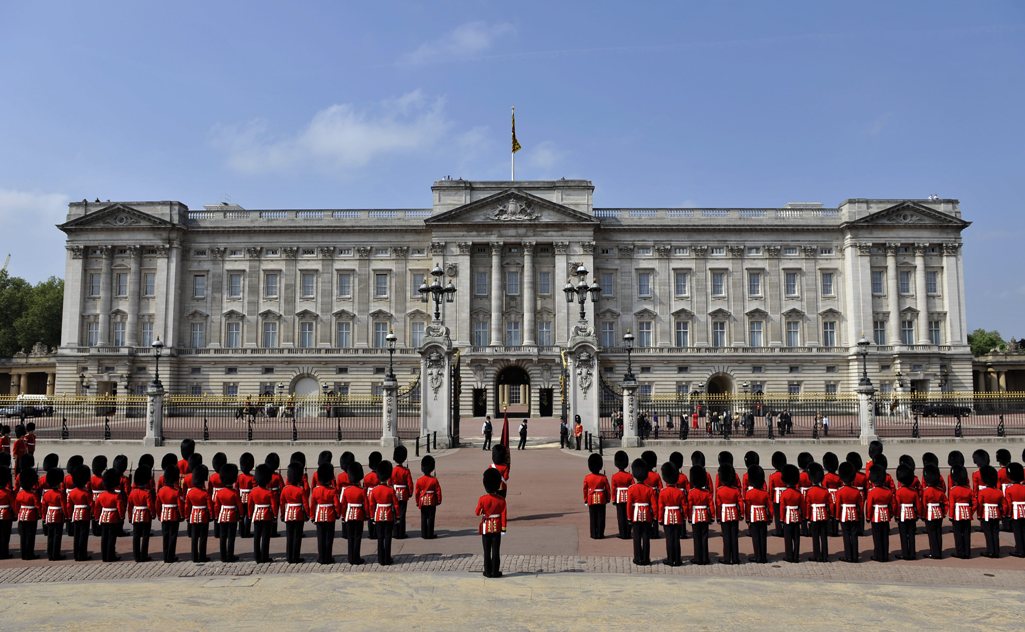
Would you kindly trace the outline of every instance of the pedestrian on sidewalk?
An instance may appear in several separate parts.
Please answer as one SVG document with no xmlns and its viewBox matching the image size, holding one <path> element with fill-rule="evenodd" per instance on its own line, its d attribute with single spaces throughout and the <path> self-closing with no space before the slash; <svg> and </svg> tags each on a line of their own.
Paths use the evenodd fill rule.
<svg viewBox="0 0 1025 632">
<path fill-rule="evenodd" d="M 566 448 L 569 444 L 569 430 L 566 418 L 562 416 L 560 423 L 560 448 Z"/>
<path fill-rule="evenodd" d="M 575 448 L 577 451 L 581 450 L 581 445 L 583 433 L 582 421 L 579 415 L 575 415 L 574 426 L 574 430 Z"/>
<path fill-rule="evenodd" d="M 527 439 L 528 423 L 527 419 L 523 419 L 519 428 L 519 441 L 517 449 L 520 450 L 525 450 L 526 443 Z"/>
<path fill-rule="evenodd" d="M 483 450 L 487 451 L 491 449 L 491 445 L 493 432 L 493 426 L 490 415 L 486 415 L 482 428 L 482 432 L 484 439 Z"/>
</svg>

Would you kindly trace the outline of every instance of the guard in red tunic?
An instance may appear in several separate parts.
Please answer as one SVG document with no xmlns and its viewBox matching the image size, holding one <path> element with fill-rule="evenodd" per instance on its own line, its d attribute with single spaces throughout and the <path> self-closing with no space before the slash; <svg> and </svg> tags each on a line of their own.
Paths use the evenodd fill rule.
<svg viewBox="0 0 1025 632">
<path fill-rule="evenodd" d="M 824 468 L 819 463 L 809 463 L 807 470 L 810 486 L 804 494 L 805 506 L 804 512 L 813 546 L 812 561 L 821 562 L 828 562 L 828 532 L 830 523 L 833 519 L 833 504 L 829 490 L 823 485 L 825 474 Z"/>
<path fill-rule="evenodd" d="M 773 512 L 775 520 L 775 537 L 782 537 L 783 533 L 782 522 L 782 517 L 780 513 L 780 499 L 782 494 L 786 487 L 782 479 L 782 471 L 787 464 L 787 457 L 782 451 L 777 451 L 772 454 L 771 463 L 774 470 L 770 475 L 768 481 L 769 492 L 772 498 L 773 506 Z"/>
<path fill-rule="evenodd" d="M 286 533 L 286 562 L 291 564 L 302 563 L 301 550 L 303 535 L 303 529 L 310 513 L 309 505 L 302 486 L 302 481 L 304 469 L 301 463 L 294 461 L 289 464 L 287 471 L 287 483 L 282 489 L 280 496 L 280 520 L 285 523 Z"/>
<path fill-rule="evenodd" d="M 830 507 L 829 536 L 839 536 L 839 522 L 834 511 L 836 492 L 844 485 L 838 474 L 839 462 L 838 456 L 832 452 L 827 452 L 823 455 L 822 462 L 824 470 L 824 475 L 822 484 L 828 492 L 830 497 Z"/>
<path fill-rule="evenodd" d="M 80 455 L 75 454 L 67 459 L 65 477 L 63 486 L 66 504 L 70 492 L 76 487 L 73 478 L 73 474 L 78 468 L 84 464 L 84 458 Z M 73 537 L 73 524 L 71 520 L 70 505 L 65 519 L 68 537 Z M 85 483 L 88 485 L 88 475 Z M 91 493 L 90 495 L 90 508 L 91 506 Z"/>
<path fill-rule="evenodd" d="M 645 463 L 648 468 L 648 474 L 645 483 L 654 489 L 656 497 L 659 495 L 662 489 L 662 482 L 658 470 L 658 459 L 657 454 L 653 451 L 648 450 L 641 453 L 641 458 Z M 651 539 L 656 539 L 660 537 L 658 526 L 658 516 L 656 515 L 650 524 L 651 531 L 650 536 Z"/>
<path fill-rule="evenodd" d="M 108 466 L 108 458 L 104 455 L 98 455 L 93 458 L 91 465 L 92 475 L 90 481 L 90 487 L 92 495 L 92 501 L 90 505 L 92 506 L 100 495 L 104 490 L 103 475 Z M 98 522 L 95 518 L 92 523 L 92 532 L 94 536 L 100 536 L 100 527 Z"/>
<path fill-rule="evenodd" d="M 42 513 L 39 499 L 35 492 L 35 488 L 38 482 L 38 475 L 34 469 L 25 469 L 20 475 L 20 488 L 15 498 L 14 512 L 17 517 L 21 556 L 21 560 L 30 560 L 37 559 L 34 548 L 39 519 Z"/>
<path fill-rule="evenodd" d="M 948 457 L 947 459 L 949 471 L 946 483 L 948 491 L 953 488 L 954 484 L 953 479 L 953 471 L 955 467 L 964 467 L 965 461 L 963 453 L 958 450 L 953 450 L 948 453 Z M 953 520 L 953 516 L 949 517 Z"/>
<path fill-rule="evenodd" d="M 1012 460 L 1011 452 L 1005 448 L 1001 448 L 996 451 L 995 456 L 996 460 L 1000 467 L 997 470 L 998 487 L 1005 496 L 1008 489 L 1012 484 L 1007 474 L 1007 468 Z M 1011 524 L 1010 510 L 1008 505 L 1008 510 L 1003 519 L 1001 529 L 1008 532 L 1012 531 Z"/>
<path fill-rule="evenodd" d="M 208 468 L 203 465 L 195 465 L 190 475 L 192 485 L 186 494 L 185 505 L 185 515 L 192 528 L 191 535 L 191 547 L 192 559 L 194 563 L 204 563 L 210 561 L 207 552 L 209 525 L 213 515 L 212 501 L 207 489 L 208 477 Z"/>
<path fill-rule="evenodd" d="M 408 457 L 408 449 L 401 445 L 394 448 L 393 455 L 393 464 L 391 482 L 398 504 L 398 512 L 395 523 L 394 534 L 395 539 L 404 539 L 408 536 L 406 532 L 407 518 L 407 506 L 413 492 L 414 485 L 411 472 L 405 464 Z"/>
<path fill-rule="evenodd" d="M 870 471 L 870 480 L 873 486 L 869 491 L 865 503 L 865 513 L 871 523 L 874 548 L 872 560 L 880 562 L 889 562 L 889 552 L 890 522 L 895 510 L 894 494 L 886 484 L 886 471 L 880 463 L 878 456 Z"/>
<path fill-rule="evenodd" d="M 983 465 L 979 470 L 980 488 L 977 494 L 977 513 L 986 543 L 986 550 L 982 555 L 989 558 L 1000 558 L 999 538 L 1001 521 L 1008 512 L 1006 500 L 998 485 L 998 477 L 997 470 L 989 465 Z"/>
<path fill-rule="evenodd" d="M 149 486 L 152 481 L 152 471 L 147 467 L 139 467 L 134 474 L 134 483 L 127 497 L 126 514 L 132 527 L 133 558 L 137 562 L 150 561 L 149 550 L 149 544 L 152 521 L 156 514 L 154 498 L 150 491 Z"/>
<path fill-rule="evenodd" d="M 25 427 L 26 428 L 25 441 L 26 448 L 29 455 L 35 455 L 37 439 L 36 430 L 36 426 L 34 422 L 28 422 Z"/>
<path fill-rule="evenodd" d="M 354 461 L 348 464 L 347 477 L 351 484 L 345 487 L 341 493 L 340 502 L 343 514 L 344 523 L 343 528 L 346 534 L 348 554 L 348 562 L 353 565 L 364 565 L 365 561 L 361 556 L 361 546 L 363 531 L 363 525 L 367 518 L 368 512 L 368 504 L 366 495 L 361 485 L 363 478 L 363 469 L 360 463 Z"/>
<path fill-rule="evenodd" d="M 629 457 L 625 451 L 619 450 L 614 454 L 614 464 L 618 471 L 612 476 L 610 485 L 612 496 L 612 501 L 616 510 L 619 539 L 630 539 L 630 524 L 627 511 L 627 491 L 634 481 L 632 475 L 625 470 L 629 465 Z"/>
<path fill-rule="evenodd" d="M 214 513 L 214 518 L 220 529 L 219 551 L 221 562 L 237 562 L 239 558 L 235 553 L 235 545 L 238 527 L 243 515 L 242 505 L 239 493 L 236 489 L 239 475 L 238 469 L 235 465 L 226 463 L 220 469 L 221 486 L 212 497 Z"/>
<path fill-rule="evenodd" d="M 798 467 L 788 463 L 782 470 L 782 481 L 785 487 L 780 496 L 779 509 L 782 514 L 783 532 L 785 551 L 785 561 L 792 563 L 799 563 L 801 525 L 805 511 L 805 500 L 798 488 L 800 481 L 800 471 Z"/>
<path fill-rule="evenodd" d="M 973 450 L 972 459 L 977 469 L 972 474 L 972 485 L 973 491 L 977 494 L 982 489 L 988 487 L 982 479 L 981 472 L 983 467 L 990 467 L 990 456 L 987 450 L 981 449 Z"/>
<path fill-rule="evenodd" d="M 908 486 L 920 497 L 923 490 L 921 482 L 915 473 L 917 468 L 914 458 L 906 454 L 900 456 L 898 463 L 898 467 L 903 466 L 910 469 L 912 476 L 910 484 Z M 900 482 L 898 478 L 896 490 L 900 488 Z"/>
<path fill-rule="evenodd" d="M 254 546 L 254 553 L 256 564 L 272 562 L 269 551 L 270 540 L 274 525 L 276 525 L 279 506 L 277 497 L 270 489 L 273 472 L 270 466 L 265 463 L 255 467 L 254 478 L 255 486 L 249 493 L 249 516 L 252 523 Z"/>
<path fill-rule="evenodd" d="M 83 462 L 72 471 L 72 486 L 67 495 L 67 505 L 73 540 L 73 560 L 78 561 L 85 561 L 90 559 L 88 551 L 88 540 L 90 533 L 90 521 L 92 514 L 92 494 L 89 488 L 90 470 Z M 0 546 L 7 541 L 0 538 Z M 0 485 L 0 495 L 3 495 L 2 484 Z M 4 470 L 0 470 L 0 477 L 2 477 Z M 2 520 L 2 511 L 0 511 L 0 520 Z M 0 522 L 0 527 L 4 523 Z"/>
<path fill-rule="evenodd" d="M 93 506 L 93 518 L 100 524 L 101 540 L 101 557 L 103 562 L 112 562 L 121 559 L 116 554 L 116 541 L 118 530 L 124 519 L 125 511 L 124 501 L 118 491 L 120 480 L 120 473 L 113 469 L 109 469 L 102 474 L 103 490 L 95 500 Z"/>
<path fill-rule="evenodd" d="M 861 495 L 861 503 L 863 504 L 868 492 L 868 477 L 862 470 L 864 466 L 863 459 L 859 453 L 853 451 L 846 454 L 846 461 L 854 467 L 854 477 L 852 485 Z M 865 536 L 864 521 L 870 517 L 862 514 L 861 521 L 858 527 L 858 536 Z"/>
<path fill-rule="evenodd" d="M 679 477 L 675 486 L 683 491 L 685 498 L 690 489 L 690 482 L 684 470 L 684 458 L 681 452 L 675 451 L 670 453 L 669 458 L 669 462 L 673 464 L 679 472 Z M 687 528 L 686 511 L 684 517 L 679 526 L 680 539 L 689 539 Z"/>
<path fill-rule="evenodd" d="M 508 489 L 508 481 L 510 477 L 509 453 L 507 447 L 501 444 L 497 444 L 492 449 L 492 463 L 488 469 L 498 469 L 502 479 L 498 493 L 501 497 L 506 498 Z"/>
<path fill-rule="evenodd" d="M 731 565 L 739 564 L 739 523 L 745 512 L 742 492 L 737 486 L 738 482 L 734 467 L 729 463 L 725 463 L 719 467 L 717 475 L 716 501 L 717 511 L 716 515 L 720 525 L 723 544 L 723 553 L 720 559 L 721 563 Z"/>
<path fill-rule="evenodd" d="M 804 496 L 811 485 L 810 477 L 808 473 L 808 468 L 814 461 L 814 457 L 808 452 L 802 452 L 798 454 L 797 463 L 800 473 L 798 487 L 798 491 Z M 807 518 L 802 513 L 801 532 L 801 537 L 810 537 Z"/>
<path fill-rule="evenodd" d="M 764 471 L 759 465 L 751 465 L 746 473 L 747 487 L 744 497 L 745 516 L 748 523 L 754 554 L 750 561 L 763 564 L 767 562 L 767 538 L 768 526 L 773 517 L 771 498 L 767 490 Z"/>
<path fill-rule="evenodd" d="M 664 528 L 666 544 L 666 558 L 663 563 L 670 566 L 682 566 L 682 561 L 679 530 L 680 525 L 685 522 L 686 500 L 686 492 L 677 486 L 679 479 L 679 471 L 672 462 L 663 463 L 661 470 L 664 486 L 658 499 L 659 509 L 658 517 Z"/>
<path fill-rule="evenodd" d="M 961 466 L 954 466 L 950 474 L 950 488 L 948 494 L 948 506 L 947 513 L 951 521 L 955 547 L 954 557 L 961 559 L 969 559 L 971 555 L 970 546 L 971 523 L 976 511 L 976 498 L 970 486 L 967 470 Z"/>
<path fill-rule="evenodd" d="M 227 462 L 227 458 L 224 452 L 216 452 L 212 458 L 207 488 L 212 503 L 214 503 L 218 491 L 224 487 L 220 472 Z M 216 510 L 213 516 L 214 538 L 220 538 L 220 522 L 216 520 Z"/>
<path fill-rule="evenodd" d="M 435 530 L 436 512 L 442 501 L 442 493 L 440 484 L 435 474 L 435 461 L 432 456 L 428 455 L 422 458 L 420 465 L 423 475 L 415 482 L 414 497 L 421 514 L 421 534 L 423 539 L 436 539 Z"/>
<path fill-rule="evenodd" d="M 1007 467 L 1007 477 L 1010 483 L 1005 492 L 1005 497 L 1009 511 L 1011 529 L 1014 537 L 1015 547 L 1011 555 L 1015 557 L 1025 557 L 1025 483 L 1025 472 L 1021 463 L 1010 463 Z"/>
<path fill-rule="evenodd" d="M 189 463 L 191 458 L 195 452 L 195 440 L 188 438 L 181 440 L 180 449 L 181 458 L 177 461 L 177 467 L 180 476 L 179 481 L 180 479 L 191 472 Z"/>
<path fill-rule="evenodd" d="M 483 485 L 486 493 L 479 498 L 474 514 L 480 516 L 479 532 L 482 538 L 483 550 L 483 576 L 490 578 L 498 578 L 502 577 L 500 557 L 501 540 L 507 528 L 507 510 L 505 498 L 499 494 L 502 481 L 502 474 L 496 469 L 490 468 L 483 473 Z"/>
<path fill-rule="evenodd" d="M 337 520 L 341 513 L 339 498 L 334 485 L 334 470 L 329 452 L 326 461 L 322 461 L 314 475 L 310 499 L 311 516 L 316 528 L 318 556 L 317 560 L 320 565 L 334 564 L 333 547 Z"/>
<path fill-rule="evenodd" d="M 391 553 L 393 532 L 398 510 L 398 503 L 393 489 L 390 484 L 393 468 L 391 463 L 385 459 L 378 464 L 377 474 L 379 482 L 368 495 L 367 501 L 373 520 L 376 524 L 378 551 L 378 564 L 383 565 L 391 565 L 393 561 Z"/>
<path fill-rule="evenodd" d="M 934 559 L 942 559 L 942 523 L 947 511 L 948 501 L 945 484 L 936 462 L 929 462 L 923 457 L 924 466 L 923 471 L 924 486 L 921 498 L 921 511 L 925 524 L 931 552 L 925 556 Z"/>
<path fill-rule="evenodd" d="M 279 471 L 280 467 L 280 456 L 275 452 L 271 452 L 265 458 L 265 465 L 267 465 L 270 471 L 270 477 L 267 488 L 274 497 L 275 503 L 274 519 L 270 521 L 270 537 L 275 538 L 279 536 L 278 521 L 276 518 L 280 504 L 280 495 L 284 485 L 284 480 Z"/>
<path fill-rule="evenodd" d="M 20 464 L 22 457 L 28 454 L 28 445 L 25 440 L 26 430 L 25 425 L 19 424 L 15 426 L 15 440 L 11 449 L 11 461 L 17 468 Z"/>
<path fill-rule="evenodd" d="M 588 466 L 590 473 L 583 478 L 583 503 L 588 507 L 590 532 L 590 539 L 604 539 L 606 515 L 606 506 L 610 501 L 611 492 L 609 480 L 602 471 L 604 461 L 600 455 L 592 453 L 588 459 Z"/>
<path fill-rule="evenodd" d="M 710 488 L 709 475 L 702 465 L 692 465 L 690 472 L 690 478 L 691 488 L 687 495 L 687 514 L 691 524 L 693 532 L 694 555 L 691 562 L 696 565 L 706 565 L 710 563 L 708 547 L 709 527 L 717 514 L 714 496 Z M 696 462 L 693 454 L 692 463 Z"/>
<path fill-rule="evenodd" d="M 164 563 L 173 563 L 177 561 L 176 551 L 179 529 L 185 513 L 184 500 L 178 486 L 180 475 L 179 469 L 175 466 L 165 469 L 162 479 L 163 485 L 158 489 L 155 503 L 161 525 L 162 539 L 162 550 Z"/>
<path fill-rule="evenodd" d="M 249 512 L 249 495 L 255 484 L 255 480 L 253 474 L 253 469 L 255 466 L 255 458 L 250 452 L 244 452 L 239 459 L 239 472 L 236 484 L 239 492 L 239 497 L 241 517 L 239 532 L 239 536 L 243 538 L 251 537 L 251 529 L 252 525 Z"/>
<path fill-rule="evenodd" d="M 55 561 L 65 559 L 61 552 L 61 543 L 63 535 L 64 523 L 68 514 L 65 494 L 62 489 L 65 473 L 57 466 L 47 471 L 46 476 L 48 489 L 43 493 L 40 504 L 44 523 L 48 526 L 47 533 L 47 552 L 48 560 Z"/>
<path fill-rule="evenodd" d="M 651 531 L 650 522 L 656 519 L 658 512 L 658 500 L 654 488 L 646 483 L 649 472 L 647 465 L 642 459 L 635 459 L 631 465 L 631 470 L 635 483 L 628 488 L 627 497 L 627 509 L 632 527 L 634 557 L 633 563 L 639 565 L 650 565 L 650 537 Z"/>
<path fill-rule="evenodd" d="M 760 466 L 760 455 L 754 451 L 749 451 L 745 453 L 744 460 L 744 464 L 745 470 L 742 476 L 741 484 L 740 488 L 742 492 L 746 492 L 750 487 L 748 472 L 752 467 L 757 465 Z M 767 487 L 762 490 L 767 492 Z M 764 484 L 764 475 L 763 477 L 763 486 Z"/>
<path fill-rule="evenodd" d="M 917 559 L 915 538 L 917 530 L 917 520 L 922 513 L 921 496 L 913 484 L 917 481 L 913 469 L 903 464 L 898 466 L 896 473 L 899 486 L 895 494 L 895 513 L 901 545 L 901 552 L 896 559 L 913 560 Z"/>
<path fill-rule="evenodd" d="M 922 457 L 923 465 L 923 491 L 928 484 L 924 482 L 924 474 L 925 468 L 931 465 L 935 467 L 939 470 L 939 460 L 936 454 L 931 452 L 925 452 Z M 941 474 L 938 487 L 945 494 L 947 490 L 947 485 L 945 480 Z"/>
<path fill-rule="evenodd" d="M 368 469 L 365 473 L 363 481 L 363 488 L 368 498 L 373 489 L 379 482 L 379 478 L 376 470 L 383 459 L 382 453 L 373 450 L 368 456 Z M 369 539 L 377 540 L 376 527 L 372 510 L 367 517 L 367 530 Z"/>
</svg>

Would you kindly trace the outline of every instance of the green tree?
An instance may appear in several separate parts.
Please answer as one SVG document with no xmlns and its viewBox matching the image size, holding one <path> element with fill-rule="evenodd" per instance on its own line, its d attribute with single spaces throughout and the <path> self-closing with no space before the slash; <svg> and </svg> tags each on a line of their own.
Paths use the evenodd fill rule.
<svg viewBox="0 0 1025 632">
<path fill-rule="evenodd" d="M 23 312 L 14 323 L 18 342 L 22 349 L 30 349 L 37 343 L 41 343 L 51 348 L 56 348 L 60 344 L 62 317 L 64 282 L 60 278 L 52 277 L 32 287 Z"/>
<path fill-rule="evenodd" d="M 989 331 L 980 328 L 969 333 L 968 340 L 973 356 L 980 356 L 985 355 L 995 349 L 1001 350 L 1006 347 L 1005 342 L 999 332 L 995 330 Z"/>
<path fill-rule="evenodd" d="M 18 338 L 15 322 L 23 313 L 28 302 L 32 289 L 30 284 L 21 278 L 11 276 L 4 270 L 0 275 L 0 357 L 9 357 L 21 349 Z"/>
</svg>

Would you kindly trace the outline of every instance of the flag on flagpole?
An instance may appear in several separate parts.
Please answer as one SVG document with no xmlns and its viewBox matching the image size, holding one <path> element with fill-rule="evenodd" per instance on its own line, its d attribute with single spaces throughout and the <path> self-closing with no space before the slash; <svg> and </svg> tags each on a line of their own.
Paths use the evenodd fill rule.
<svg viewBox="0 0 1025 632">
<path fill-rule="evenodd" d="M 511 149 L 512 153 L 516 153 L 518 151 L 522 148 L 516 137 L 515 122 L 515 107 L 512 107 L 512 140 Z"/>
</svg>

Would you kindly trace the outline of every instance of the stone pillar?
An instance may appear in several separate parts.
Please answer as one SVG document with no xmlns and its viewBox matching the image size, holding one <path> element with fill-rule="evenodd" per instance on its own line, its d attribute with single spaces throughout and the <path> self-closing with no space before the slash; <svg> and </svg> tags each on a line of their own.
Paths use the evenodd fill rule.
<svg viewBox="0 0 1025 632">
<path fill-rule="evenodd" d="M 110 338 L 110 318 L 112 294 L 112 249 L 109 245 L 100 248 L 102 259 L 102 264 L 100 290 L 99 327 L 97 346 L 107 346 Z"/>
<path fill-rule="evenodd" d="M 857 390 L 859 407 L 860 442 L 864 445 L 866 445 L 873 441 L 878 439 L 875 428 L 875 422 L 873 402 L 873 397 L 876 391 L 872 384 L 859 386 Z"/>
<path fill-rule="evenodd" d="M 897 259 L 897 251 L 899 246 L 895 244 L 886 244 L 887 268 L 887 304 L 889 308 L 889 313 L 887 333 L 887 340 L 890 345 L 901 345 L 900 330 L 900 316 Z"/>
<path fill-rule="evenodd" d="M 382 410 L 382 424 L 381 447 L 394 447 L 398 444 L 397 429 L 397 397 L 398 383 L 394 376 L 386 376 L 383 385 Z"/>
<path fill-rule="evenodd" d="M 424 340 L 421 350 L 421 432 L 425 435 L 437 433 L 438 445 L 447 448 L 452 446 L 452 399 L 451 376 L 453 350 L 448 328 L 439 322 L 432 322 L 426 328 Z"/>
<path fill-rule="evenodd" d="M 569 242 L 554 242 L 555 262 L 555 267 L 552 282 L 553 299 L 556 307 L 554 311 L 554 345 L 564 347 L 568 339 L 569 326 L 572 310 L 568 311 L 563 307 L 559 307 L 565 305 L 565 298 L 562 292 L 563 287 L 567 279 L 568 257 Z"/>
<path fill-rule="evenodd" d="M 47 372 L 46 393 L 47 396 L 53 396 L 55 393 L 55 386 L 56 372 Z"/>
<path fill-rule="evenodd" d="M 20 392 L 21 384 L 21 374 L 12 371 L 10 378 L 10 387 L 9 391 L 11 395 L 18 395 L 21 391 Z"/>
<path fill-rule="evenodd" d="M 125 337 L 125 343 L 127 347 L 138 347 L 138 331 L 139 327 L 138 320 L 141 289 L 141 246 L 129 246 L 130 258 L 130 270 L 128 288 L 128 308 Z"/>
<path fill-rule="evenodd" d="M 997 374 L 997 384 L 999 392 L 1006 392 L 1007 389 L 1006 384 L 1006 371 L 999 371 Z M 27 382 L 26 381 L 27 376 L 23 376 L 23 392 L 25 391 Z"/>
<path fill-rule="evenodd" d="M 928 300 L 926 281 L 926 272 L 925 255 L 928 244 L 914 244 L 915 260 L 915 291 L 918 314 L 916 328 L 916 344 L 923 345 L 931 344 L 928 333 L 928 323 L 929 319 Z"/>
<path fill-rule="evenodd" d="M 333 311 L 334 281 L 333 271 L 335 247 L 320 247 L 318 251 L 320 258 L 321 268 L 318 276 L 317 293 L 318 316 L 317 331 L 317 347 L 322 348 L 328 348 L 332 347 L 333 331 L 333 320 L 331 315 Z M 397 269 L 406 269 L 403 265 Z"/>
<path fill-rule="evenodd" d="M 523 295 L 523 332 L 522 341 L 524 346 L 531 346 L 536 344 L 536 328 L 535 323 L 536 301 L 534 277 L 535 273 L 533 257 L 535 242 L 523 242 L 524 260 L 522 289 Z"/>
<path fill-rule="evenodd" d="M 491 298 L 491 325 L 490 346 L 499 346 L 503 345 L 502 336 L 502 276 L 501 257 L 503 244 L 499 242 L 490 242 L 492 259 L 490 292 Z"/>
<path fill-rule="evenodd" d="M 160 383 L 152 382 L 147 389 L 146 430 L 143 442 L 145 446 L 152 447 L 163 445 L 162 427 L 163 413 L 163 401 L 164 389 Z"/>
<path fill-rule="evenodd" d="M 960 244 L 942 244 L 943 258 L 943 267 L 941 272 L 943 301 L 946 315 L 945 341 L 949 344 L 964 344 L 967 333 L 964 326 L 964 296 L 960 289 L 960 280 L 961 276 L 959 262 Z"/>
<path fill-rule="evenodd" d="M 569 339 L 568 365 L 570 378 L 569 401 L 570 424 L 575 421 L 575 416 L 579 415 L 585 431 L 598 434 L 600 383 L 599 385 L 597 342 L 592 329 L 584 323 L 578 323 L 574 329 L 574 335 Z"/>
<path fill-rule="evenodd" d="M 472 317 L 470 309 L 473 301 L 472 294 L 472 282 L 471 255 L 473 246 L 472 242 L 458 242 L 457 247 L 455 286 L 457 290 L 456 296 L 461 298 L 465 297 L 465 307 L 451 310 L 447 322 L 453 323 L 453 332 L 452 336 L 456 344 L 470 346 L 472 342 Z"/>
<path fill-rule="evenodd" d="M 638 386 L 637 380 L 626 380 L 622 383 L 623 393 L 622 411 L 623 419 L 623 430 L 622 447 L 626 448 L 639 447 L 640 443 L 638 436 L 636 420 L 637 414 L 637 406 L 636 393 Z"/>
<path fill-rule="evenodd" d="M 354 295 L 355 316 L 353 322 L 353 341 L 356 348 L 368 348 L 370 321 L 369 317 L 370 309 L 370 297 L 374 290 L 374 281 L 370 271 L 369 259 L 371 252 L 371 248 L 367 246 L 357 246 L 356 250 L 357 260 L 357 269 L 353 282 L 352 291 Z"/>
</svg>

